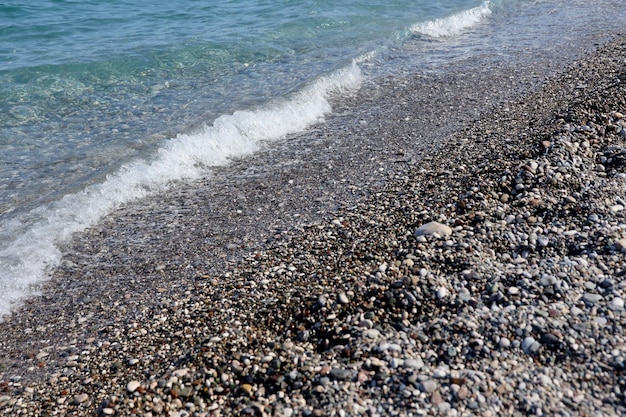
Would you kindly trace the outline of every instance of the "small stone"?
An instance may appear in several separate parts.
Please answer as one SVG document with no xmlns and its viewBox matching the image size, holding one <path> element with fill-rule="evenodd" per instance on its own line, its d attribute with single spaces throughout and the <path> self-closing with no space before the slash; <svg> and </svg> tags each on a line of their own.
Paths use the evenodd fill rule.
<svg viewBox="0 0 626 417">
<path fill-rule="evenodd" d="M 540 343 L 544 345 L 555 345 L 560 343 L 560 339 L 558 337 L 551 333 L 546 333 L 541 336 Z"/>
<path fill-rule="evenodd" d="M 457 399 L 461 400 L 461 401 L 466 399 L 470 393 L 469 389 L 464 385 L 462 385 L 456 394 Z"/>
<path fill-rule="evenodd" d="M 583 301 L 587 302 L 585 303 L 593 304 L 597 303 L 603 299 L 602 295 L 593 293 L 585 293 L 582 297 Z"/>
<path fill-rule="evenodd" d="M 611 308 L 615 309 L 616 310 L 620 310 L 624 308 L 624 300 L 620 297 L 614 297 L 611 302 Z"/>
<path fill-rule="evenodd" d="M 86 393 L 82 393 L 77 395 L 74 397 L 74 403 L 76 404 L 80 404 L 86 402 L 89 398 L 89 397 Z"/>
<path fill-rule="evenodd" d="M 431 393 L 435 391 L 438 387 L 438 386 L 437 382 L 431 379 L 422 382 L 420 386 L 421 390 L 424 392 Z"/>
<path fill-rule="evenodd" d="M 439 287 L 437 290 L 437 297 L 440 299 L 442 299 L 448 296 L 448 290 L 444 287 Z"/>
<path fill-rule="evenodd" d="M 444 402 L 444 401 L 439 391 L 437 390 L 433 392 L 431 396 L 431 403 L 436 406 L 437 406 Z"/>
<path fill-rule="evenodd" d="M 411 368 L 417 370 L 421 369 L 424 365 L 424 363 L 421 359 L 417 358 L 419 359 L 405 359 L 403 365 L 407 368 Z"/>
<path fill-rule="evenodd" d="M 451 228 L 448 226 L 438 222 L 433 221 L 423 225 L 416 229 L 415 234 L 417 237 L 422 236 L 426 236 L 437 235 L 441 237 L 444 236 L 450 236 L 453 232 Z"/>
<path fill-rule="evenodd" d="M 622 252 L 626 251 L 626 238 L 622 238 L 622 239 L 617 240 L 615 244 L 617 250 Z"/>
<path fill-rule="evenodd" d="M 504 337 L 501 337 L 498 343 L 501 348 L 508 348 L 511 346 L 511 342 L 508 338 Z"/>
<path fill-rule="evenodd" d="M 126 387 L 128 392 L 132 393 L 136 391 L 141 385 L 139 381 L 133 380 L 128 383 Z"/>
<path fill-rule="evenodd" d="M 613 115 L 615 119 L 623 119 L 625 115 L 620 112 L 615 112 Z"/>
<path fill-rule="evenodd" d="M 471 299 L 471 295 L 468 289 L 464 288 L 461 288 L 458 293 L 458 298 L 462 301 L 466 302 L 470 300 Z"/>
<path fill-rule="evenodd" d="M 350 378 L 351 374 L 352 373 L 348 370 L 339 368 L 334 368 L 330 371 L 330 375 L 333 379 L 343 381 L 341 380 L 346 380 Z"/>
<path fill-rule="evenodd" d="M 375 357 L 371 357 L 369 360 L 372 367 L 378 369 L 383 367 L 387 365 L 387 362 Z"/>
<path fill-rule="evenodd" d="M 349 304 L 349 300 L 348 296 L 344 293 L 343 292 L 338 295 L 338 301 L 342 304 Z"/>
<path fill-rule="evenodd" d="M 528 335 L 523 341 L 521 345 L 523 351 L 528 354 L 532 354 L 537 352 L 539 350 L 540 346 L 538 342 L 532 337 Z"/>
<path fill-rule="evenodd" d="M 242 390 L 245 392 L 247 393 L 245 394 L 251 395 L 252 391 L 253 388 L 251 384 L 249 384 L 245 383 L 241 385 Z"/>
<path fill-rule="evenodd" d="M 372 329 L 374 324 L 372 320 L 368 319 L 363 319 L 358 323 L 358 327 L 368 329 Z"/>
<path fill-rule="evenodd" d="M 109 416 L 110 415 L 114 415 L 115 413 L 114 409 L 106 407 L 102 409 L 102 414 L 105 415 Z"/>
<path fill-rule="evenodd" d="M 600 327 L 604 327 L 607 324 L 608 320 L 604 317 L 596 317 L 594 320 L 594 324 L 595 324 Z"/>
</svg>

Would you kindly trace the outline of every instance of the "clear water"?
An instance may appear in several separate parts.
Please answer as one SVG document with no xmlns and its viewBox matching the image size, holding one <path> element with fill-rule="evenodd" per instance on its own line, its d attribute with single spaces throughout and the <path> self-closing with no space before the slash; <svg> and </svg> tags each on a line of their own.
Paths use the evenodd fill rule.
<svg viewBox="0 0 626 417">
<path fill-rule="evenodd" d="M 86 229 L 120 205 L 167 188 L 175 180 L 197 178 L 213 166 L 228 163 L 228 158 L 256 151 L 261 141 L 277 140 L 307 128 L 331 112 L 330 98 L 359 89 L 363 80 L 381 73 L 393 74 L 399 62 L 437 68 L 454 59 L 483 54 L 506 60 L 518 59 L 520 52 L 558 56 L 583 34 L 623 29 L 626 20 L 621 1 L 509 0 L 441 0 L 283 1 L 229 0 L 211 3 L 198 0 L 109 0 L 40 0 L 36 2 L 9 0 L 0 3 L 0 313 L 9 311 L 16 301 L 30 293 L 60 261 L 63 246 L 74 233 Z"/>
</svg>

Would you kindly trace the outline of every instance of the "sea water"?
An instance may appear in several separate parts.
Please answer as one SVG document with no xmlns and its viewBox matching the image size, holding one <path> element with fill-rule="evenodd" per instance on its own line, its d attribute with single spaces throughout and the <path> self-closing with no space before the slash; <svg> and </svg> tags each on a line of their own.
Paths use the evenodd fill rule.
<svg viewBox="0 0 626 417">
<path fill-rule="evenodd" d="M 8 312 L 35 291 L 62 259 L 63 248 L 75 235 L 124 204 L 165 190 L 177 181 L 187 181 L 207 174 L 213 167 L 226 164 L 231 158 L 253 153 L 262 145 L 305 130 L 332 112 L 332 100 L 364 87 L 362 81 L 402 70 L 444 71 L 448 62 L 481 55 L 500 60 L 559 58 L 576 50 L 576 43 L 597 33 L 624 29 L 626 18 L 621 1 L 545 0 L 416 0 L 308 1 L 228 0 L 217 2 L 194 0 L 109 0 L 40 0 L 33 2 L 11 0 L 0 2 L 0 314 Z"/>
</svg>

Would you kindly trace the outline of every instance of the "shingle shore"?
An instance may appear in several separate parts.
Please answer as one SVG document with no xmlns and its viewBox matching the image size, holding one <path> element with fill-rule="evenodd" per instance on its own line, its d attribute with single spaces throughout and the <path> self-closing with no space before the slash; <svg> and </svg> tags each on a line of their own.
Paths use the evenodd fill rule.
<svg viewBox="0 0 626 417">
<path fill-rule="evenodd" d="M 425 115 L 417 103 L 394 109 L 391 121 L 384 100 L 411 98 L 410 89 L 381 100 L 381 114 L 351 115 L 354 125 L 331 125 L 318 131 L 318 142 L 290 160 L 320 174 L 306 182 L 288 160 L 270 170 L 262 162 L 247 167 L 245 185 L 221 177 L 214 199 L 223 194 L 225 211 L 204 211 L 201 197 L 188 188 L 123 211 L 79 239 L 46 292 L 0 325 L 0 413 L 7 415 L 484 415 L 620 415 L 626 413 L 626 351 L 624 293 L 626 266 L 626 38 L 619 36 L 534 92 L 499 103 L 498 108 L 470 123 L 471 115 L 462 116 L 463 100 L 471 100 L 471 86 L 437 98 L 457 103 L 456 111 Z M 326 140 L 336 134 L 370 137 L 370 151 L 342 155 L 341 146 Z M 449 124 L 448 136 L 433 149 L 409 149 L 430 125 Z M 171 201 L 180 201 L 177 211 L 159 212 L 158 204 L 171 208 Z M 338 155 L 324 157 L 319 148 Z M 338 188 L 345 198 L 334 200 Z"/>
</svg>

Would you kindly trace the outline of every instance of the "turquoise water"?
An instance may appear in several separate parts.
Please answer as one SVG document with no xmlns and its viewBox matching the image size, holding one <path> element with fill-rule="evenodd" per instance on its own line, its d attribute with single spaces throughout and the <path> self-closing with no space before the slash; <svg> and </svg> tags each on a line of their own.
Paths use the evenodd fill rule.
<svg viewBox="0 0 626 417">
<path fill-rule="evenodd" d="M 265 141 L 277 140 L 307 128 L 332 112 L 331 98 L 360 89 L 363 81 L 381 74 L 393 74 L 398 66 L 444 68 L 446 61 L 483 54 L 514 60 L 520 50 L 560 54 L 561 43 L 576 42 L 581 32 L 622 29 L 626 20 L 619 1 L 507 0 L 490 1 L 470 0 L 269 1 L 233 0 L 212 4 L 200 0 L 100 1 L 41 0 L 34 2 L 12 0 L 0 2 L 0 251 L 0 312 L 5 311 L 45 278 L 62 257 L 62 247 L 74 233 L 84 230 L 120 205 L 167 188 L 173 181 L 198 178 L 215 166 L 228 163 L 229 158 L 254 152 Z"/>
<path fill-rule="evenodd" d="M 47 1 L 29 2 L 13 1 L 0 6 L 0 141 L 2 164 L 0 168 L 0 213 L 31 209 L 100 177 L 132 157 L 148 155 L 165 138 L 188 131 L 199 124 L 210 123 L 220 115 L 257 105 L 295 90 L 316 77 L 349 64 L 352 60 L 404 37 L 412 24 L 445 16 L 480 5 L 478 1 L 435 2 L 395 1 L 392 6 L 383 1 L 300 1 L 278 2 L 243 0 L 220 2 L 216 6 L 203 1 Z"/>
</svg>

